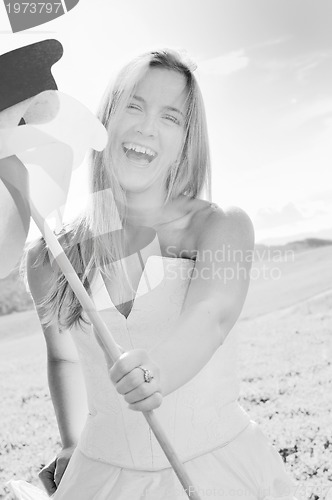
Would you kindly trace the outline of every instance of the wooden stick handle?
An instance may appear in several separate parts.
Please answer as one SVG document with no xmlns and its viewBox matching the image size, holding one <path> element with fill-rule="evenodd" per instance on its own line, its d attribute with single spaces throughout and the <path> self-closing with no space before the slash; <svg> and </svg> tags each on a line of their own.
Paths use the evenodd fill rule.
<svg viewBox="0 0 332 500">
<path fill-rule="evenodd" d="M 114 362 L 121 356 L 121 352 L 104 321 L 101 318 L 97 311 L 93 302 L 89 296 L 57 239 L 53 232 L 30 201 L 31 211 L 32 217 L 39 229 L 56 261 L 90 320 L 94 327 L 99 338 L 112 361 Z M 164 432 L 153 411 L 147 412 L 142 412 L 155 436 L 169 461 L 173 469 L 180 481 L 188 497 L 192 500 L 201 500 L 193 485 L 183 465 L 168 438 Z"/>
<path fill-rule="evenodd" d="M 202 500 L 198 493 L 183 464 L 180 460 L 173 447 L 160 424 L 154 412 L 153 411 L 143 412 L 143 413 L 154 434 L 165 454 L 173 469 L 184 489 L 188 497 L 192 500 Z"/>
</svg>

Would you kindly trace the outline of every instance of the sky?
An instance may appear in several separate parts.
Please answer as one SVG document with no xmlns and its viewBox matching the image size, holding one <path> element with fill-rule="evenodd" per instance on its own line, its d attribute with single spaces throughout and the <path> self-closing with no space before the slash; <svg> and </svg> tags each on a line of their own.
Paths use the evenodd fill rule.
<svg viewBox="0 0 332 500">
<path fill-rule="evenodd" d="M 12 34 L 3 4 L 0 4 L 0 54 L 27 44 L 50 38 L 57 38 L 64 46 L 64 55 L 52 70 L 60 90 L 75 97 L 94 112 L 109 80 L 132 57 L 147 50 L 164 47 L 183 48 L 199 67 L 195 72 L 203 94 L 206 108 L 212 160 L 212 200 L 222 207 L 239 206 L 249 214 L 254 224 L 257 242 L 281 243 L 305 237 L 332 237 L 332 33 L 331 26 L 332 4 L 331 0 L 139 0 L 80 0 L 79 4 L 64 16 L 46 24 L 24 32 Z M 68 210 L 76 210 L 85 196 L 87 167 L 84 163 L 73 175 Z"/>
</svg>

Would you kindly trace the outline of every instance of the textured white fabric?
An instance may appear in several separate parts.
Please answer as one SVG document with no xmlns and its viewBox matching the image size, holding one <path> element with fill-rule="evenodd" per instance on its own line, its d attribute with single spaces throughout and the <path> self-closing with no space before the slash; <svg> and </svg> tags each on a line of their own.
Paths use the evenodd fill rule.
<svg viewBox="0 0 332 500">
<path fill-rule="evenodd" d="M 240 390 L 236 374 L 235 338 L 231 334 L 205 367 L 186 385 L 164 398 L 162 406 L 154 411 L 171 442 L 176 443 L 177 452 L 182 460 L 187 460 L 230 440 L 249 424 L 249 418 L 236 401 Z M 89 457 L 127 468 L 153 470 L 169 467 L 169 463 L 141 413 L 128 410 L 126 402 L 110 383 L 105 357 L 91 329 L 84 334 L 79 329 L 72 333 L 82 362 L 88 390 L 89 416 L 79 444 L 81 451 Z M 92 294 L 102 317 L 109 326 L 114 339 L 126 350 L 136 348 L 150 349 L 172 334 L 172 328 L 179 315 L 194 267 L 194 261 L 187 259 L 179 259 L 151 256 L 148 260 L 137 291 L 137 297 L 127 320 L 111 302 L 102 279 L 98 277 L 92 285 Z M 151 283 L 154 277 L 163 274 L 163 278 L 152 290 L 142 294 L 147 282 Z"/>
</svg>

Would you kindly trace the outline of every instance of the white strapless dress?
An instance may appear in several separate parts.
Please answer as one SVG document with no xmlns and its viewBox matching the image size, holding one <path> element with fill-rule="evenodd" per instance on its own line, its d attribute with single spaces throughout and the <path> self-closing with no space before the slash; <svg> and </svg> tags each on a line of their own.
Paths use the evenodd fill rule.
<svg viewBox="0 0 332 500">
<path fill-rule="evenodd" d="M 239 385 L 236 370 L 236 336 L 231 331 L 226 340 L 203 369 L 188 383 L 163 399 L 162 405 L 155 412 L 194 484 L 202 500 L 220 499 L 227 500 L 293 500 L 296 485 L 287 474 L 281 457 L 257 425 L 238 403 Z M 91 328 L 84 332 L 79 329 L 72 330 L 83 368 L 87 389 L 89 412 L 81 438 L 52 500 L 187 500 L 188 498 L 142 414 L 128 409 L 127 404 L 114 388 L 109 379 L 105 357 Z M 135 300 L 128 318 L 122 315 L 111 301 L 101 276 L 97 275 L 92 287 L 92 295 L 96 305 L 117 343 L 127 350 L 135 348 L 150 349 L 169 335 L 180 313 L 195 265 L 194 261 L 187 259 L 149 256 L 139 283 Z M 23 481 L 10 481 L 9 484 L 19 500 L 44 500 L 49 497 L 40 490 Z"/>
</svg>

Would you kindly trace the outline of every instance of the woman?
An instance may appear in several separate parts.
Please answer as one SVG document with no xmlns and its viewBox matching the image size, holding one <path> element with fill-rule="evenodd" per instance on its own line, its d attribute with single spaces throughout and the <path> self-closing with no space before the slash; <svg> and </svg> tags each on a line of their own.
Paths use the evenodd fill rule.
<svg viewBox="0 0 332 500">
<path fill-rule="evenodd" d="M 95 336 L 82 308 L 47 253 L 44 243 L 34 246 L 27 255 L 28 282 L 43 326 L 47 347 L 49 384 L 63 447 L 55 459 L 41 471 L 40 477 L 49 494 L 56 500 L 93 500 L 183 499 L 187 496 L 140 412 L 153 409 L 181 458 L 201 498 L 249 499 L 292 498 L 293 485 L 276 450 L 237 402 L 238 388 L 234 367 L 235 345 L 231 330 L 241 311 L 248 290 L 250 264 L 245 256 L 253 250 L 254 240 L 252 224 L 245 212 L 236 208 L 222 210 L 214 204 L 199 198 L 204 188 L 210 200 L 210 172 L 207 132 L 202 97 L 191 67 L 177 52 L 167 50 L 145 54 L 127 65 L 105 95 L 98 116 L 109 132 L 109 144 L 102 153 L 93 152 L 91 174 L 92 200 L 82 217 L 60 234 L 60 240 L 101 314 L 124 353 L 113 366 Z M 228 259 L 219 257 L 226 248 Z"/>
</svg>

